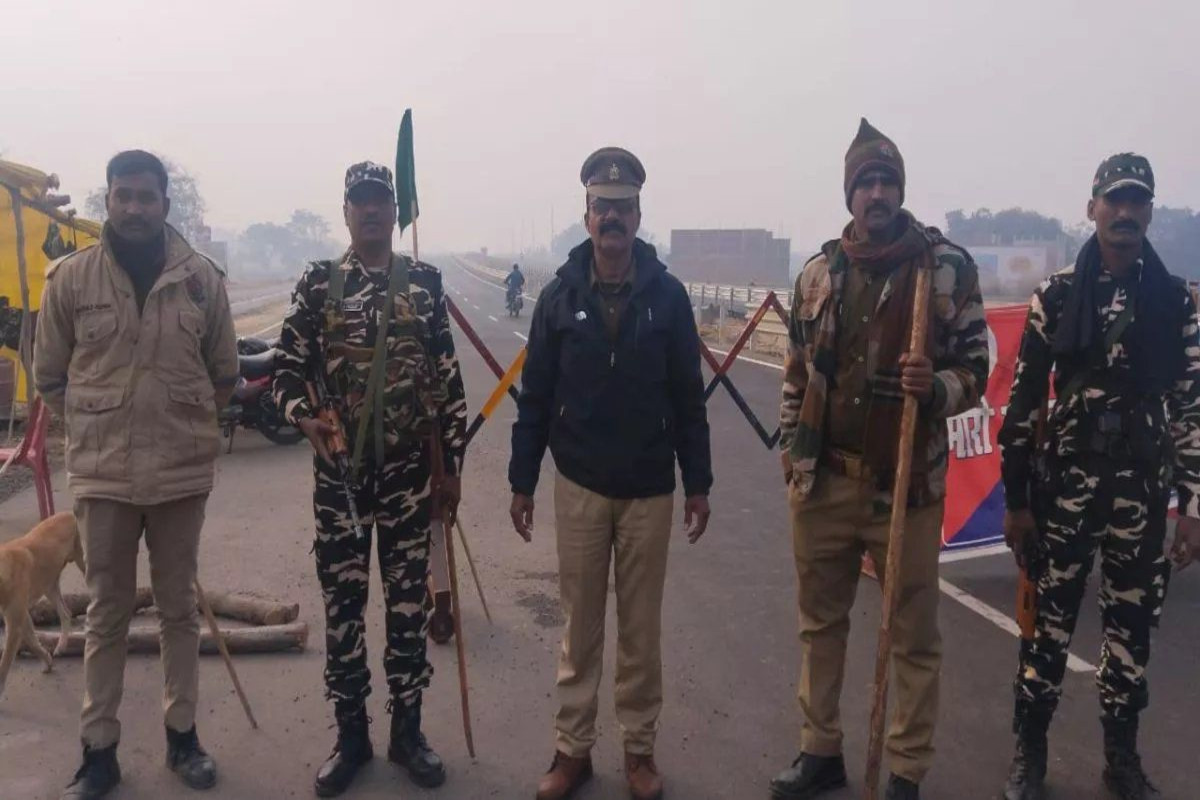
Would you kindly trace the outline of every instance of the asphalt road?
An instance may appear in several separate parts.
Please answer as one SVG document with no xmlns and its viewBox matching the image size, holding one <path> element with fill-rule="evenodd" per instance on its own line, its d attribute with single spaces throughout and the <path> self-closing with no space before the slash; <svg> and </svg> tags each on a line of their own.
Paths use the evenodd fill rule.
<svg viewBox="0 0 1200 800">
<path fill-rule="evenodd" d="M 765 797 L 768 779 L 795 757 L 799 718 L 794 697 L 797 665 L 795 585 L 786 502 L 775 454 L 761 445 L 729 397 L 719 390 L 710 403 L 716 484 L 711 500 L 714 513 L 708 534 L 693 547 L 676 533 L 664 609 L 666 694 L 657 754 L 670 797 L 680 800 L 753 800 Z M 380 664 L 383 607 L 375 598 L 368 615 L 376 760 L 365 771 L 349 797 L 529 798 L 552 753 L 555 657 L 559 632 L 549 457 L 544 467 L 533 544 L 523 544 L 508 525 L 506 471 L 513 404 L 506 399 L 472 444 L 465 475 L 462 515 L 496 624 L 489 627 L 464 571 L 463 594 L 477 760 L 468 759 L 462 735 L 453 648 L 430 647 L 437 673 L 426 701 L 427 733 L 449 764 L 450 782 L 436 793 L 417 789 L 386 759 L 385 685 Z M 238 658 L 238 666 L 262 729 L 250 731 L 218 658 L 203 659 L 199 734 L 221 768 L 221 781 L 209 798 L 311 797 L 311 778 L 333 743 L 332 716 L 322 696 L 323 647 L 320 596 L 311 560 L 310 467 L 303 446 L 280 448 L 244 431 L 219 466 L 201 553 L 201 579 L 209 590 L 244 591 L 299 603 L 312 632 L 306 653 Z M 984 615 L 945 594 L 941 609 L 945 656 L 937 761 L 923 788 L 924 798 L 999 798 L 1012 746 L 1009 724 L 1017 639 Z M 49 676 L 24 657 L 15 666 L 0 706 L 0 798 L 54 798 L 78 763 L 76 725 L 83 670 L 78 660 L 63 659 Z M 1175 579 L 1150 669 L 1154 700 L 1143 722 L 1143 752 L 1150 772 L 1167 798 L 1195 798 L 1192 770 L 1200 700 L 1193 681 L 1200 656 L 1195 620 L 1200 601 L 1200 568 Z M 127 667 L 120 800 L 172 797 L 184 793 L 163 766 L 158 659 L 132 656 Z M 1051 781 L 1059 800 L 1100 798 L 1100 734 L 1094 685 L 1087 672 L 1069 672 L 1063 706 L 1052 730 Z M 864 579 L 854 613 L 843 704 L 851 787 L 832 798 L 860 797 L 879 600 L 877 584 Z M 529 320 L 505 317 L 502 290 L 442 259 L 452 297 L 502 364 L 516 356 Z M 944 564 L 942 577 L 974 604 L 1009 612 L 1015 590 L 1012 563 L 1003 555 Z M 594 780 L 580 800 L 624 799 L 619 736 L 612 711 L 613 615 L 611 611 Z M 757 415 L 774 429 L 780 373 L 740 362 L 731 374 Z M 473 415 L 496 382 L 466 340 L 455 331 Z M 0 539 L 19 534 L 37 517 L 29 492 L 0 505 Z M 1098 661 L 1099 637 L 1094 603 L 1089 601 L 1072 651 L 1082 662 Z M 80 576 L 69 571 L 63 586 L 77 591 Z M 62 477 L 56 482 L 60 506 L 68 502 Z"/>
</svg>

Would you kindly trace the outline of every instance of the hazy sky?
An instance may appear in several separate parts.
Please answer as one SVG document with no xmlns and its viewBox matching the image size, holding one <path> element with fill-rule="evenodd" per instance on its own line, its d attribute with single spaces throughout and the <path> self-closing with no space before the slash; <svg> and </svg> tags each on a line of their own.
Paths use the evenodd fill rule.
<svg viewBox="0 0 1200 800">
<path fill-rule="evenodd" d="M 77 201 L 103 181 L 104 163 L 118 149 L 143 146 L 171 157 L 194 174 L 209 205 L 209 225 L 236 229 L 257 221 L 285 221 L 295 207 L 313 208 L 341 231 L 341 181 L 346 165 L 362 158 L 393 161 L 396 131 L 404 107 L 414 108 L 422 249 L 510 248 L 549 239 L 551 215 L 560 230 L 583 212 L 579 164 L 596 147 L 615 143 L 638 153 L 649 173 L 643 196 L 644 225 L 665 240 L 673 227 L 766 227 L 793 238 L 793 250 L 806 251 L 837 234 L 847 218 L 842 195 L 842 158 L 862 114 L 894 139 L 904 155 L 909 178 L 906 204 L 920 217 L 939 225 L 947 209 L 1022 205 L 1075 223 L 1083 219 L 1093 171 L 1104 155 L 1131 148 L 1148 155 L 1157 173 L 1159 204 L 1200 206 L 1200 83 L 1196 56 L 1200 6 L 1192 0 L 949 2 L 664 1 L 414 2 L 91 0 L 5 2 L 0 29 L 0 150 L 4 157 L 58 173 Z"/>
</svg>

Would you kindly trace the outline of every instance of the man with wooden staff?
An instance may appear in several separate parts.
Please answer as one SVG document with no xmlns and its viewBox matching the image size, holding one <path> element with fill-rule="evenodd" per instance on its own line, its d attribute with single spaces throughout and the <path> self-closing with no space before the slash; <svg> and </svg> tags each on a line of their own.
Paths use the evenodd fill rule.
<svg viewBox="0 0 1200 800">
<path fill-rule="evenodd" d="M 1136 800 L 1157 794 L 1145 775 L 1137 749 L 1138 720 L 1148 701 L 1146 670 L 1150 649 L 1150 632 L 1161 612 L 1172 560 L 1181 568 L 1200 557 L 1200 348 L 1195 305 L 1185 282 L 1171 275 L 1145 237 L 1153 212 L 1154 176 L 1147 159 L 1127 152 L 1107 158 L 1096 171 L 1087 210 L 1097 229 L 1079 253 L 1075 265 L 1052 276 L 1039 287 L 1031 300 L 1006 418 L 999 435 L 1006 500 L 1005 535 L 1019 563 L 1037 582 L 1033 640 L 1022 643 L 1019 670 L 1014 684 L 1016 751 L 1005 793 L 1007 800 L 1039 800 L 1045 796 L 1048 727 L 1060 697 L 1068 650 L 1095 553 L 1101 551 L 1100 604 L 1105 637 L 1097 676 L 1106 763 L 1103 780 L 1114 798 Z M 1056 400 L 1039 450 L 1035 445 L 1036 417 L 1044 402 L 1052 369 Z M 1177 487 L 1179 518 L 1171 551 L 1164 548 L 1170 488 Z"/>
<path fill-rule="evenodd" d="M 892 800 L 919 798 L 919 784 L 932 761 L 942 643 L 937 625 L 938 569 L 948 452 L 946 419 L 975 407 L 984 391 L 989 365 L 985 320 L 976 267 L 968 253 L 904 211 L 905 165 L 896 145 L 864 120 L 845 157 L 844 198 L 854 220 L 805 265 L 796 282 L 781 406 L 782 460 L 793 521 L 793 541 L 799 587 L 801 662 L 799 701 L 804 717 L 799 757 L 770 783 L 770 794 L 777 800 L 805 800 L 846 784 L 839 705 L 849 624 L 863 553 L 869 553 L 880 572 L 887 563 L 893 480 L 901 452 L 899 433 L 904 396 L 911 395 L 919 401 L 898 602 L 892 648 L 897 700 L 887 740 L 891 771 L 886 797 Z M 926 352 L 906 352 L 916 312 L 930 316 Z M 920 269 L 932 269 L 932 299 L 928 308 L 914 310 L 914 293 Z"/>
<path fill-rule="evenodd" d="M 557 674 L 558 706 L 554 759 L 537 790 L 537 800 L 565 800 L 593 775 L 591 752 L 596 740 L 597 695 L 601 678 L 610 564 L 613 568 L 618 619 L 615 702 L 624 747 L 626 777 L 633 800 L 659 800 L 664 786 L 653 756 L 662 698 L 661 613 L 674 503 L 676 460 L 682 476 L 686 533 L 694 544 L 705 531 L 709 516 L 708 493 L 712 482 L 709 439 L 697 329 L 686 290 L 657 257 L 655 249 L 636 237 L 640 222 L 640 192 L 646 176 L 641 162 L 627 150 L 608 146 L 586 158 L 580 176 L 586 190 L 585 223 L 590 238 L 577 246 L 539 297 L 533 312 L 508 472 L 513 492 L 511 514 L 516 531 L 528 542 L 531 537 L 535 489 L 547 445 L 558 469 L 553 492 L 561 596 L 566 621 Z"/>
<path fill-rule="evenodd" d="M 387 638 L 384 661 L 390 693 L 391 735 L 388 758 L 404 767 L 417 785 L 434 788 L 445 781 L 444 765 L 421 733 L 422 697 L 433 673 L 426 654 L 428 611 L 427 577 L 432 513 L 437 502 L 447 526 L 453 523 L 459 499 L 467 420 L 464 390 L 451 333 L 441 275 L 437 269 L 391 251 L 397 219 L 396 193 L 390 168 L 366 161 L 350 166 L 345 175 L 344 214 L 352 245 L 342 258 L 311 263 L 298 283 L 281 332 L 273 395 L 289 421 L 302 429 L 314 447 L 315 557 L 326 609 L 326 695 L 333 703 L 338 732 L 334 752 L 318 771 L 314 788 L 322 798 L 342 794 L 372 754 L 365 700 L 370 692 L 364 621 L 373 528 L 376 534 L 385 601 Z M 366 535 L 358 535 L 344 482 L 327 449 L 332 426 L 318 417 L 305 384 L 321 380 L 341 421 L 351 458 L 350 488 Z M 445 471 L 434 498 L 431 432 L 439 428 Z"/>
<path fill-rule="evenodd" d="M 197 560 L 199 543 L 219 445 L 216 411 L 227 403 L 238 374 L 234 329 L 222 274 L 210 259 L 196 252 L 166 220 L 170 208 L 168 175 L 161 161 L 151 153 L 135 150 L 118 153 L 107 165 L 106 223 L 101 243 L 63 258 L 49 267 L 35 341 L 34 372 L 37 389 L 47 406 L 66 421 L 68 474 L 87 564 L 88 605 L 84 659 L 85 689 L 80 728 L 84 761 L 62 798 L 92 800 L 105 796 L 121 779 L 115 753 L 122 729 L 117 715 L 122 697 L 128 631 L 136 600 L 137 552 L 143 535 L 149 555 L 151 583 L 160 618 L 168 764 L 191 789 L 208 789 L 216 783 L 216 767 L 199 743 L 195 726 L 198 680 Z"/>
</svg>

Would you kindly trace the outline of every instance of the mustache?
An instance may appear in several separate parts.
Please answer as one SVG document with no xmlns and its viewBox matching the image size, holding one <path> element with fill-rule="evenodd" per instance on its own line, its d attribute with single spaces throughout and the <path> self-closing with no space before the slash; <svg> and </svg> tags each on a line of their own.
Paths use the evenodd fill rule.
<svg viewBox="0 0 1200 800">
<path fill-rule="evenodd" d="M 623 234 L 627 232 L 626 228 L 620 220 L 611 220 L 602 223 L 599 230 L 601 235 L 611 232 L 619 232 Z"/>
<path fill-rule="evenodd" d="M 876 201 L 869 205 L 866 210 L 867 213 L 877 210 L 885 212 L 889 212 L 892 210 L 890 204 L 880 201 Z"/>
<path fill-rule="evenodd" d="M 1109 228 L 1113 230 L 1127 230 L 1136 231 L 1140 230 L 1140 225 L 1136 222 L 1129 220 L 1114 222 Z"/>
</svg>

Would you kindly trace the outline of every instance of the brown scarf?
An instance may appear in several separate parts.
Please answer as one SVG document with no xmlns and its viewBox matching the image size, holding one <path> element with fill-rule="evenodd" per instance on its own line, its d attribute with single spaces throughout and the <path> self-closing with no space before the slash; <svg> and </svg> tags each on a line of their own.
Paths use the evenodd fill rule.
<svg viewBox="0 0 1200 800">
<path fill-rule="evenodd" d="M 881 486 L 891 487 L 897 463 L 899 430 L 904 398 L 900 376 L 899 357 L 908 350 L 911 335 L 917 270 L 922 266 L 933 268 L 932 241 L 926 230 L 903 210 L 896 224 L 904 226 L 901 234 L 889 244 L 877 245 L 853 238 L 853 222 L 843 232 L 840 247 L 851 265 L 859 265 L 877 276 L 886 275 L 889 283 L 879 313 L 872 321 L 872 336 L 877 346 L 876 372 L 872 379 L 871 407 L 867 416 L 864 457 Z M 923 475 L 929 467 L 923 453 L 928 445 L 929 427 L 918 424 L 914 444 L 913 475 Z M 932 303 L 926 312 L 931 316 L 925 354 L 931 357 L 935 350 Z"/>
</svg>

